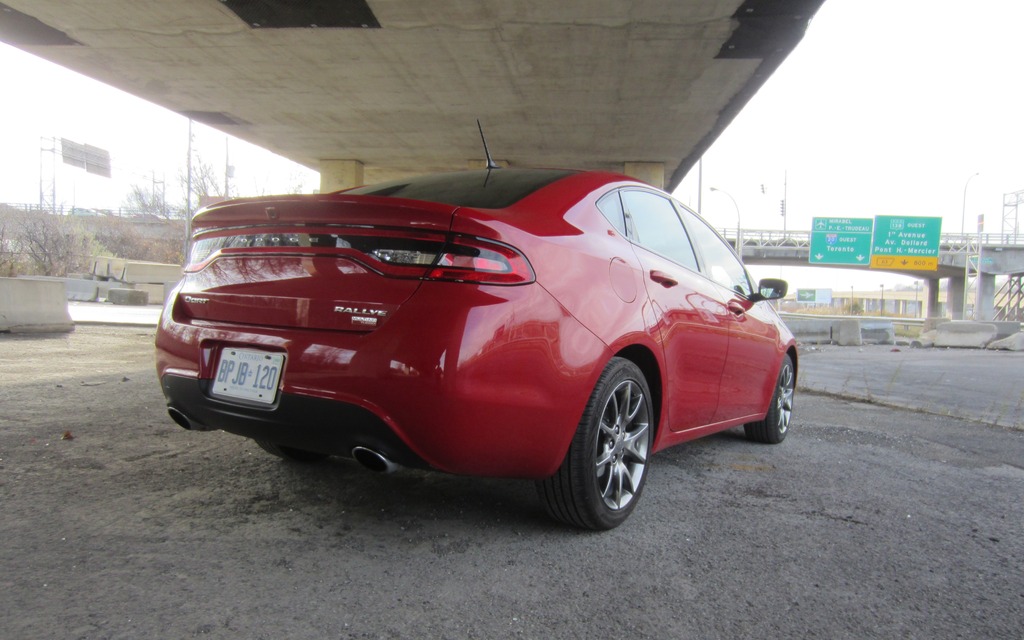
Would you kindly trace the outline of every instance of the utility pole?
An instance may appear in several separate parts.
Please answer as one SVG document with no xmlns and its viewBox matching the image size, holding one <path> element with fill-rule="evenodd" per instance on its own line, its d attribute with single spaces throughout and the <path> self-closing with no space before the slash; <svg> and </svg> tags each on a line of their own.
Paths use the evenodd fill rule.
<svg viewBox="0 0 1024 640">
<path fill-rule="evenodd" d="M 230 198 L 230 178 L 233 177 L 233 168 L 230 164 L 229 149 L 229 138 L 225 135 L 225 160 L 224 183 L 224 198 Z"/>
<path fill-rule="evenodd" d="M 787 211 L 788 189 L 788 170 L 784 170 L 784 186 L 783 197 L 781 206 L 783 222 L 783 232 L 784 238 L 787 234 Z"/>
<path fill-rule="evenodd" d="M 189 262 L 191 229 L 192 223 L 192 145 L 193 141 L 192 128 L 192 118 L 188 118 L 188 147 L 187 170 L 187 183 L 186 206 L 185 219 L 186 217 L 183 260 L 186 265 Z"/>
</svg>

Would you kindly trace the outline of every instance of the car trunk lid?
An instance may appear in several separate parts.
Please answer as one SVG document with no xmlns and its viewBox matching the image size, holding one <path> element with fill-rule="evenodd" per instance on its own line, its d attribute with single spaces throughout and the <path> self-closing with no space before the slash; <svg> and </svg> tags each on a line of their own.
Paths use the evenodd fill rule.
<svg viewBox="0 0 1024 640">
<path fill-rule="evenodd" d="M 289 328 L 369 332 L 381 326 L 413 294 L 445 245 L 454 206 L 389 198 L 332 194 L 323 196 L 298 196 L 275 199 L 249 199 L 232 201 L 206 209 L 194 218 L 193 248 L 175 310 L 178 315 L 200 322 L 221 322 Z"/>
</svg>

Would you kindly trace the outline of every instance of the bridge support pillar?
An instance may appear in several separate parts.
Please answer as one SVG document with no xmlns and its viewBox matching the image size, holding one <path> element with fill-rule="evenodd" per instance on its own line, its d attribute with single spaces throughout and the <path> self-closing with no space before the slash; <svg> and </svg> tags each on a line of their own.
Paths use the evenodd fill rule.
<svg viewBox="0 0 1024 640">
<path fill-rule="evenodd" d="M 963 313 L 965 289 L 965 279 L 962 275 L 958 277 L 950 277 L 948 281 L 947 296 L 947 309 L 950 315 L 953 320 L 964 320 Z"/>
<path fill-rule="evenodd" d="M 927 279 L 926 306 L 926 318 L 934 318 L 941 317 L 939 303 L 940 286 L 941 279 Z"/>
<path fill-rule="evenodd" d="M 623 173 L 629 176 L 645 182 L 659 189 L 664 189 L 665 173 L 664 163 L 658 162 L 625 162 L 623 165 Z"/>
<path fill-rule="evenodd" d="M 976 298 L 976 308 L 975 319 L 979 321 L 990 321 L 994 320 L 995 274 L 981 273 L 978 278 L 977 283 L 978 288 Z"/>
<path fill-rule="evenodd" d="M 320 159 L 320 193 L 326 193 L 360 186 L 364 184 L 364 166 L 362 162 L 355 160 L 344 160 Z"/>
</svg>

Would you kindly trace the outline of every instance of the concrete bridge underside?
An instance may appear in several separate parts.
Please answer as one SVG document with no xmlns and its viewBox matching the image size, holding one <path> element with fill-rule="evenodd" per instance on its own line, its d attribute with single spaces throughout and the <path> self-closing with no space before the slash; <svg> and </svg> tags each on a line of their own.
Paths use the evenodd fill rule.
<svg viewBox="0 0 1024 640">
<path fill-rule="evenodd" d="M 4 0 L 0 5 L 0 40 L 320 170 L 322 192 L 411 175 L 473 167 L 484 155 L 475 120 L 481 119 L 495 160 L 512 166 L 599 169 L 621 172 L 672 189 L 804 36 L 807 25 L 824 0 L 592 0 L 479 2 L 472 0 L 262 0 Z"/>
</svg>

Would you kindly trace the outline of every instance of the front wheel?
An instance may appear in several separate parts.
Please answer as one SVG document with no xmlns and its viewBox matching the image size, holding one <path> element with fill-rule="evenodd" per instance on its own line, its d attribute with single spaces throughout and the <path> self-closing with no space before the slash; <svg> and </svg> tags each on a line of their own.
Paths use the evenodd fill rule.
<svg viewBox="0 0 1024 640">
<path fill-rule="evenodd" d="M 787 354 L 784 358 L 768 412 L 763 420 L 746 424 L 744 427 L 747 438 L 754 441 L 771 444 L 778 444 L 784 440 L 788 432 L 792 415 L 795 384 L 795 370 L 791 357 Z"/>
<path fill-rule="evenodd" d="M 648 385 L 642 373 L 636 365 L 622 358 L 613 358 L 602 373 L 589 400 L 563 463 L 554 476 L 537 482 L 538 493 L 549 515 L 565 523 L 587 529 L 604 530 L 613 528 L 625 521 L 637 504 L 645 482 L 652 441 L 652 423 L 653 413 Z"/>
</svg>

